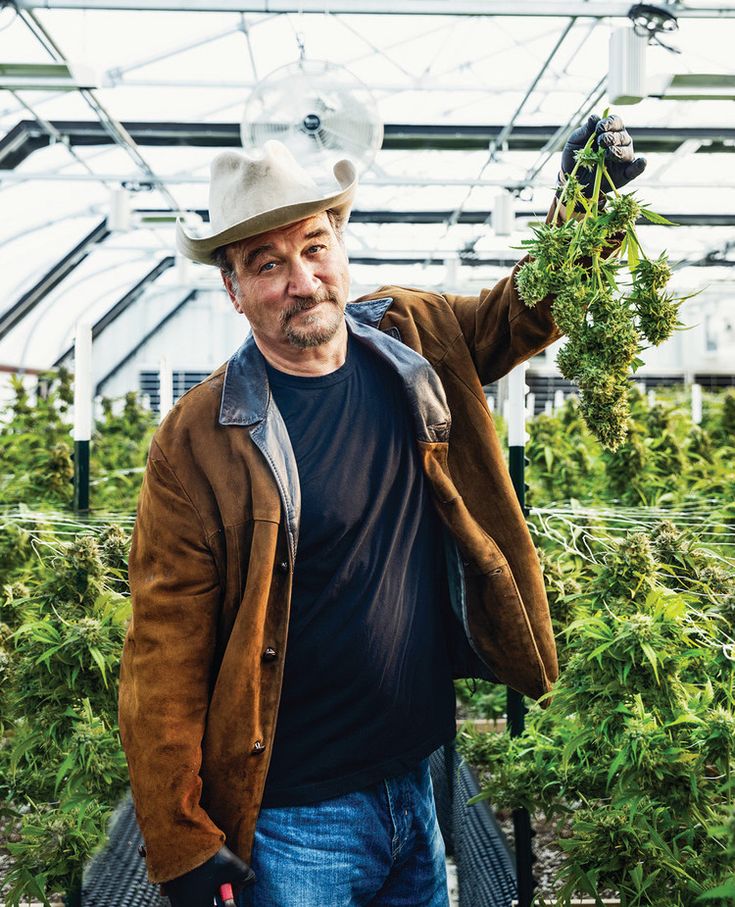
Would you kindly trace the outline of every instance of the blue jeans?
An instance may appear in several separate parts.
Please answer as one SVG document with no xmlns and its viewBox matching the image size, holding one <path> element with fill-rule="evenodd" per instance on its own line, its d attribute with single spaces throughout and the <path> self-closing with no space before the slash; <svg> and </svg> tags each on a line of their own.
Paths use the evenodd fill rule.
<svg viewBox="0 0 735 907">
<path fill-rule="evenodd" d="M 306 806 L 262 808 L 257 824 L 251 861 L 257 880 L 240 898 L 240 907 L 449 907 L 444 847 L 437 821 L 428 758 L 413 771 L 359 791 Z"/>
</svg>

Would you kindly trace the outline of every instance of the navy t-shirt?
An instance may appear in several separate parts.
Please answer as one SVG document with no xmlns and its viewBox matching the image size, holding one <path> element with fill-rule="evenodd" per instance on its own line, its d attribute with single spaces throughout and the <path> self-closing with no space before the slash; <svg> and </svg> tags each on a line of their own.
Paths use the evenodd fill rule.
<svg viewBox="0 0 735 907">
<path fill-rule="evenodd" d="M 298 467 L 302 506 L 281 700 L 263 806 L 303 805 L 350 792 L 406 771 L 455 735 L 455 698 L 443 620 L 446 583 L 441 530 L 418 457 L 413 424 L 398 375 L 359 341 L 350 338 L 346 363 L 332 374 L 316 377 L 292 376 L 267 367 L 271 390 L 288 429 Z"/>
</svg>

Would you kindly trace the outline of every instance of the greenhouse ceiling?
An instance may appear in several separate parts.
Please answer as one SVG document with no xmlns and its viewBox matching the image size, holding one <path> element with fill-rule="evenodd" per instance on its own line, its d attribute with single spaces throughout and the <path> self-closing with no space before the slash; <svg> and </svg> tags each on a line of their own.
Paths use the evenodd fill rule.
<svg viewBox="0 0 735 907">
<path fill-rule="evenodd" d="M 470 290 L 499 278 L 516 258 L 529 221 L 544 215 L 550 204 L 564 140 L 577 123 L 607 107 L 610 35 L 633 28 L 630 3 L 589 2 L 455 2 L 363 0 L 359 2 L 129 2 L 125 0 L 6 0 L 0 3 L 0 366 L 44 369 L 66 356 L 78 318 L 95 321 L 97 333 L 145 297 L 157 293 L 166 304 L 162 319 L 198 292 L 218 285 L 213 269 L 177 263 L 174 240 L 175 217 L 207 221 L 208 162 L 221 149 L 241 146 L 241 121 L 250 118 L 259 98 L 273 126 L 303 118 L 294 73 L 303 72 L 344 86 L 374 114 L 374 123 L 348 124 L 339 156 L 355 156 L 364 169 L 347 239 L 357 289 L 399 282 Z M 726 286 L 735 257 L 735 77 L 731 58 L 735 39 L 735 3 L 660 3 L 661 21 L 676 19 L 679 28 L 651 35 L 645 50 L 646 94 L 638 103 L 617 107 L 649 165 L 637 187 L 642 200 L 681 226 L 641 229 L 652 249 L 668 248 L 683 286 Z M 493 223 L 492 211 L 512 206 L 510 234 Z M 130 349 L 157 328 L 154 323 L 129 334 Z"/>
</svg>

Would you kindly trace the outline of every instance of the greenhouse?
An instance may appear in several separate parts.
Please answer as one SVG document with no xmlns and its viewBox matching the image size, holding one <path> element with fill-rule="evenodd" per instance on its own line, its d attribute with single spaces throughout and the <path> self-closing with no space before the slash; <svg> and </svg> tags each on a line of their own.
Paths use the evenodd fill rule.
<svg viewBox="0 0 735 907">
<path fill-rule="evenodd" d="M 0 903 L 19 905 L 286 907 L 686 907 L 735 905 L 735 6 L 726 0 L 451 0 L 176 0 L 0 0 Z"/>
</svg>

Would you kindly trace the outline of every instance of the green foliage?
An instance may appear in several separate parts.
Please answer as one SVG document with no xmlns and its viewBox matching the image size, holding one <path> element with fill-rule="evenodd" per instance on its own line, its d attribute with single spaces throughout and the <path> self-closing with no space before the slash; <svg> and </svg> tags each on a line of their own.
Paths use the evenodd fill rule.
<svg viewBox="0 0 735 907">
<path fill-rule="evenodd" d="M 638 364 L 638 355 L 647 343 L 658 346 L 679 326 L 678 309 L 681 301 L 665 291 L 671 272 L 665 252 L 653 261 L 647 257 L 636 234 L 635 223 L 641 213 L 658 224 L 668 221 L 642 207 L 633 195 L 621 196 L 615 188 L 611 199 L 601 195 L 602 178 L 607 175 L 604 163 L 604 149 L 593 149 L 594 135 L 576 157 L 576 164 L 565 184 L 553 222 L 532 227 L 533 237 L 522 243 L 531 258 L 517 270 L 516 281 L 517 291 L 526 304 L 532 307 L 552 296 L 551 313 L 568 340 L 557 356 L 557 365 L 564 376 L 578 385 L 581 393 L 581 413 L 592 432 L 606 449 L 615 450 L 626 440 L 630 415 L 627 377 Z M 580 167 L 595 171 L 593 196 L 586 200 L 575 174 Z M 627 252 L 631 284 L 623 283 L 620 256 Z M 559 212 L 564 205 L 567 221 L 558 225 Z M 607 203 L 607 210 L 600 210 L 603 197 Z"/>
<path fill-rule="evenodd" d="M 0 440 L 0 505 L 16 505 L 0 515 L 0 801 L 8 804 L 2 811 L 18 813 L 20 840 L 7 845 L 14 859 L 3 885 L 9 886 L 5 902 L 10 907 L 26 897 L 44 900 L 53 892 L 77 887 L 85 863 L 103 838 L 107 818 L 127 786 L 127 771 L 117 728 L 117 681 L 120 654 L 129 610 L 127 576 L 128 534 L 116 524 L 94 531 L 68 521 L 57 534 L 52 513 L 45 524 L 31 512 L 36 509 L 70 509 L 73 493 L 73 447 L 69 414 L 73 396 L 70 375 L 62 370 L 41 377 L 36 393 L 31 395 L 21 379 L 13 379 L 14 398 L 2 414 L 4 425 Z M 128 394 L 120 407 L 107 399 L 91 445 L 91 505 L 96 510 L 133 511 L 155 420 L 139 405 L 134 394 Z"/>
<path fill-rule="evenodd" d="M 97 535 L 81 532 L 65 542 L 46 533 L 40 556 L 27 568 L 23 582 L 5 586 L 2 615 L 7 622 L 0 638 L 0 677 L 6 744 L 0 751 L 0 773 L 5 780 L 4 798 L 16 807 L 25 805 L 20 832 L 21 840 L 8 846 L 14 860 L 5 882 L 11 887 L 5 902 L 10 907 L 28 895 L 45 900 L 54 890 L 71 890 L 79 883 L 83 866 L 103 839 L 107 819 L 127 786 L 127 770 L 117 727 L 117 680 L 120 654 L 129 612 L 125 568 L 128 538 L 118 527 L 108 526 Z"/>
<path fill-rule="evenodd" d="M 543 506 L 553 501 L 574 499 L 590 503 L 600 503 L 614 500 L 626 506 L 679 506 L 700 496 L 720 499 L 724 508 L 735 499 L 735 472 L 731 466 L 735 452 L 735 432 L 727 435 L 725 402 L 730 395 L 705 395 L 706 422 L 700 427 L 692 424 L 687 396 L 684 391 L 659 391 L 660 401 L 652 408 L 644 395 L 631 385 L 627 388 L 628 404 L 631 414 L 627 438 L 617 449 L 600 451 L 594 437 L 583 421 L 580 404 L 572 395 L 556 415 L 535 417 L 528 425 L 530 440 L 525 449 L 529 464 L 527 477 L 530 487 L 528 499 L 532 505 Z M 723 522 L 734 516 L 723 511 Z"/>
<path fill-rule="evenodd" d="M 722 834 L 716 831 L 735 794 L 735 662 L 722 652 L 731 627 L 721 607 L 721 591 L 729 577 L 712 572 L 712 556 L 666 522 L 651 536 L 634 533 L 619 541 L 604 540 L 605 555 L 597 565 L 568 564 L 564 569 L 543 558 L 553 613 L 562 604 L 564 630 L 560 643 L 561 675 L 546 709 L 531 705 L 522 736 L 461 734 L 461 752 L 482 772 L 483 794 L 498 806 L 540 809 L 566 833 L 558 840 L 566 855 L 559 877 L 559 904 L 566 904 L 575 891 L 597 896 L 604 890 L 617 890 L 623 904 L 656 907 L 688 907 L 706 890 L 733 883 Z"/>
<path fill-rule="evenodd" d="M 14 858 L 14 864 L 3 881 L 9 886 L 5 901 L 7 907 L 19 905 L 23 899 L 32 897 L 49 906 L 48 896 L 52 892 L 61 890 L 72 891 L 80 885 L 82 868 L 92 852 L 102 846 L 109 812 L 101 803 L 90 800 L 85 802 L 68 799 L 61 804 L 31 805 L 31 810 L 22 817 L 19 842 L 8 844 L 8 850 Z"/>
<path fill-rule="evenodd" d="M 589 500 L 598 496 L 604 473 L 594 439 L 584 423 L 578 402 L 573 396 L 567 400 L 564 407 L 557 416 L 539 415 L 528 423 L 530 438 L 525 451 L 528 463 L 527 473 L 530 487 L 527 503 L 541 505 L 555 500 L 576 498 Z"/>
<path fill-rule="evenodd" d="M 73 443 L 69 434 L 68 413 L 73 397 L 70 374 L 61 368 L 58 373 L 41 376 L 39 390 L 32 403 L 22 379 L 12 376 L 11 381 L 15 397 L 5 412 L 5 418 L 0 438 L 0 503 L 43 502 L 47 506 L 62 506 L 71 504 L 73 493 Z"/>
<path fill-rule="evenodd" d="M 146 455 L 155 426 L 154 416 L 139 404 L 135 393 L 131 392 L 125 395 L 123 409 L 118 414 L 112 400 L 104 398 L 102 402 L 103 418 L 96 424 L 91 446 L 90 468 L 92 477 L 90 499 L 97 510 L 133 511 L 135 507 L 145 464 Z"/>
<path fill-rule="evenodd" d="M 735 865 L 735 806 L 723 811 L 721 818 L 721 824 L 710 829 L 710 834 L 723 848 L 723 857 L 725 864 L 732 869 Z M 735 869 L 731 875 L 726 878 L 724 882 L 713 889 L 709 889 L 698 897 L 697 903 L 710 904 L 714 901 L 729 904 L 735 904 Z"/>
<path fill-rule="evenodd" d="M 459 680 L 454 682 L 460 717 L 486 719 L 493 720 L 505 716 L 507 701 L 507 689 L 504 685 L 491 683 L 483 680 L 475 680 L 469 681 Z"/>
<path fill-rule="evenodd" d="M 74 451 L 69 414 L 73 398 L 72 379 L 68 372 L 62 369 L 40 377 L 36 393 L 31 397 L 22 379 L 11 376 L 14 398 L 1 415 L 4 423 L 0 439 L 0 505 L 17 504 L 47 508 L 66 508 L 71 506 L 73 497 Z M 155 426 L 154 416 L 139 404 L 135 393 L 127 393 L 120 413 L 114 401 L 102 399 L 103 417 L 96 426 L 91 445 L 90 467 L 91 483 L 90 502 L 94 510 L 134 511 L 141 480 L 147 451 Z M 4 543 L 0 538 L 0 571 L 3 567 Z"/>
</svg>

